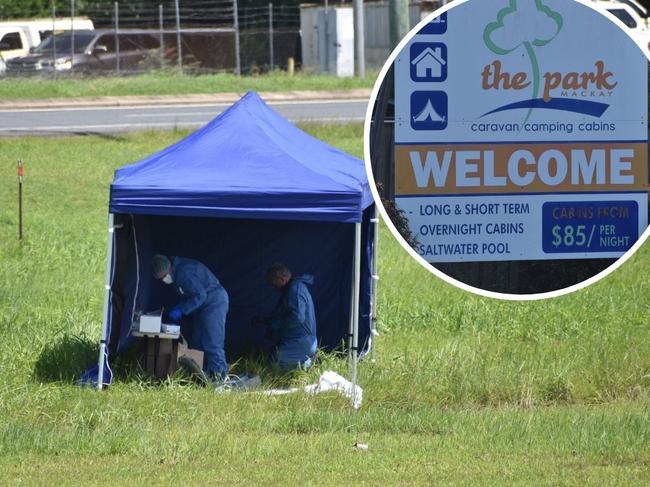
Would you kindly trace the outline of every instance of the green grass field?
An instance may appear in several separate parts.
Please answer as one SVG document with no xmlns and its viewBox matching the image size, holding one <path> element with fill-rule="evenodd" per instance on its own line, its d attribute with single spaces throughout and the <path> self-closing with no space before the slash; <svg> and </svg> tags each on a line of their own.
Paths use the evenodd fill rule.
<svg viewBox="0 0 650 487">
<path fill-rule="evenodd" d="M 73 386 L 74 378 L 95 359 L 101 324 L 108 188 L 115 168 L 138 159 L 177 140 L 182 132 L 147 132 L 113 138 L 97 137 L 0 139 L 0 485 L 101 485 L 168 484 L 211 485 L 648 485 L 650 481 L 650 254 L 647 245 L 615 273 L 586 289 L 561 298 L 535 302 L 504 302 L 466 294 L 438 279 L 414 262 L 384 228 L 380 240 L 379 336 L 374 360 L 361 363 L 359 380 L 364 389 L 364 406 L 356 413 L 340 395 L 267 397 L 257 394 L 220 395 L 176 379 L 158 385 L 137 374 L 124 375 L 107 391 L 100 393 Z M 306 130 L 352 153 L 362 155 L 361 126 L 309 126 Z M 15 161 L 25 160 L 25 240 L 18 244 Z M 313 383 L 325 368 L 347 374 L 345 360 L 333 356 L 309 372 L 289 379 L 296 385 Z M 355 441 L 369 444 L 367 452 L 353 449 Z"/>
<path fill-rule="evenodd" d="M 344 90 L 356 88 L 371 88 L 376 78 L 376 73 L 370 73 L 364 78 L 349 77 L 345 78 L 323 75 L 298 73 L 290 77 L 286 72 L 278 71 L 270 74 L 237 77 L 232 74 L 220 74 L 196 76 L 179 74 L 174 72 L 152 73 L 135 76 L 111 77 L 87 77 L 48 79 L 50 78 L 0 78 L 0 100 L 91 97 L 106 96 L 139 96 L 232 93 L 244 93 L 251 90 L 280 92 L 285 91 L 320 90 Z"/>
</svg>

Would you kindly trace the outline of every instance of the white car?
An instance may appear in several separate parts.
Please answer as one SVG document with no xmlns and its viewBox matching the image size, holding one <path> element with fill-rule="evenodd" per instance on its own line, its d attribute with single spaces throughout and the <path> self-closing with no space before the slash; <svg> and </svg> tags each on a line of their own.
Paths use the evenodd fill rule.
<svg viewBox="0 0 650 487">
<path fill-rule="evenodd" d="M 607 0 L 599 0 L 595 2 L 597 7 L 603 9 L 620 20 L 627 28 L 632 37 L 639 45 L 643 49 L 647 56 L 650 56 L 650 26 L 648 23 L 648 11 L 640 4 L 634 0 L 623 0 L 619 1 Z"/>
<path fill-rule="evenodd" d="M 90 19 L 78 17 L 73 19 L 69 18 L 45 19 L 19 20 L 6 21 L 0 22 L 0 58 L 3 60 L 0 63 L 0 73 L 6 70 L 4 61 L 23 56 L 29 54 L 30 50 L 37 46 L 54 32 L 57 32 L 71 29 L 71 25 L 76 30 L 91 30 L 95 27 Z"/>
</svg>

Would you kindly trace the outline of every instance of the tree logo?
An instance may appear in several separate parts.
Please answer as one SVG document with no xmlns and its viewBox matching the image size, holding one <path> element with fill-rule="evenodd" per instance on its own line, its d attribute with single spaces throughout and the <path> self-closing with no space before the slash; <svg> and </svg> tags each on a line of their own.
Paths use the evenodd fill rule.
<svg viewBox="0 0 650 487">
<path fill-rule="evenodd" d="M 497 55 L 504 56 L 521 48 L 525 50 L 531 64 L 533 91 L 532 100 L 538 99 L 540 83 L 540 71 L 535 49 L 545 46 L 551 42 L 561 31 L 563 24 L 563 17 L 544 4 L 542 0 L 514 0 L 509 0 L 509 6 L 500 10 L 497 15 L 497 20 L 487 25 L 484 31 L 483 37 L 486 47 Z M 527 113 L 524 123 L 528 120 L 533 109 L 531 105 Z"/>
</svg>

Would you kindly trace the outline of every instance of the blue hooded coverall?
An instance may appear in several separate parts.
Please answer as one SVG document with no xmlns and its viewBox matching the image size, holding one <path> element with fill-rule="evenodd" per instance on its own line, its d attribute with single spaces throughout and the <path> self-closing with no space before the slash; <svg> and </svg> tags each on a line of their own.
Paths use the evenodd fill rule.
<svg viewBox="0 0 650 487">
<path fill-rule="evenodd" d="M 204 351 L 204 370 L 210 377 L 214 376 L 225 378 L 228 372 L 228 365 L 226 361 L 224 349 L 226 315 L 229 307 L 229 298 L 227 293 L 213 273 L 203 264 L 192 259 L 175 257 L 172 260 L 172 274 L 173 284 L 182 299 L 178 304 L 184 316 L 193 314 L 193 328 L 190 340 L 191 347 Z"/>
<path fill-rule="evenodd" d="M 311 367 L 311 359 L 317 351 L 316 322 L 313 300 L 306 286 L 313 284 L 313 275 L 304 275 L 290 280 L 283 292 L 271 316 L 270 324 L 273 335 L 276 339 L 275 359 L 279 362 L 280 368 L 289 369 L 300 366 L 306 368 Z"/>
</svg>

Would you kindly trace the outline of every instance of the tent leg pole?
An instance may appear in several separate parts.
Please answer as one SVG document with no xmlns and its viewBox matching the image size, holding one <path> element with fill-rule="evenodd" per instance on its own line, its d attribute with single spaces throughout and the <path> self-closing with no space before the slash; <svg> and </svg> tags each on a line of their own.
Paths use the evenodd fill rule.
<svg viewBox="0 0 650 487">
<path fill-rule="evenodd" d="M 355 237 L 354 268 L 353 297 L 354 295 L 352 311 L 353 319 L 353 329 L 352 338 L 353 342 L 352 351 L 352 405 L 356 404 L 357 367 L 358 363 L 358 335 L 359 313 L 360 283 L 361 239 L 361 223 L 355 223 Z"/>
<path fill-rule="evenodd" d="M 371 220 L 373 227 L 372 279 L 371 282 L 371 315 L 370 319 L 371 335 L 374 343 L 374 337 L 378 335 L 376 326 L 377 320 L 377 290 L 379 277 L 378 272 L 378 254 L 379 232 L 379 215 L 377 205 L 375 205 L 374 217 Z M 371 361 L 375 362 L 375 349 L 374 344 L 371 347 Z"/>
<path fill-rule="evenodd" d="M 109 212 L 108 223 L 107 252 L 105 276 L 105 286 L 102 331 L 98 362 L 98 370 L 97 389 L 100 390 L 103 388 L 104 374 L 104 366 L 106 358 L 106 351 L 108 339 L 108 310 L 110 298 L 110 287 L 114 235 L 114 215 Z"/>
<path fill-rule="evenodd" d="M 350 304 L 350 311 L 348 332 L 347 339 L 348 361 L 349 366 L 352 367 L 353 336 L 354 328 L 354 311 L 353 313 L 355 298 L 355 264 L 356 266 L 355 255 L 357 254 L 353 254 L 351 274 L 351 281 Z M 356 240 L 355 241 L 355 250 L 356 248 Z"/>
</svg>

